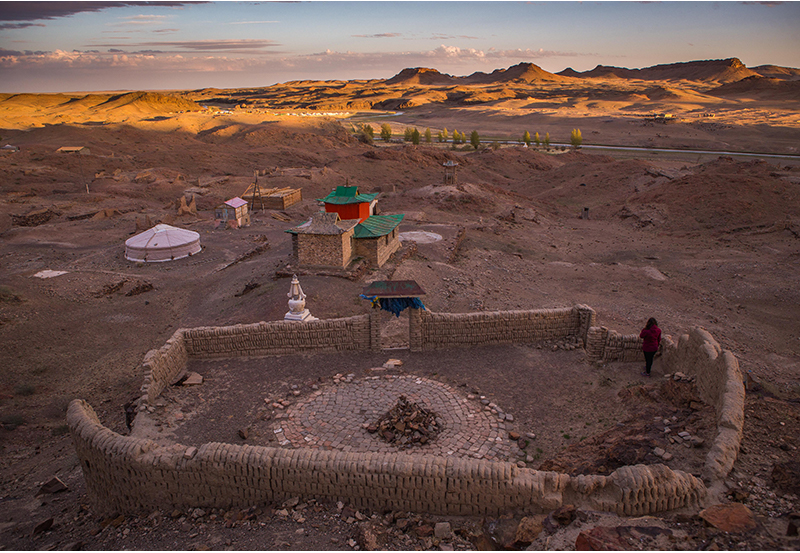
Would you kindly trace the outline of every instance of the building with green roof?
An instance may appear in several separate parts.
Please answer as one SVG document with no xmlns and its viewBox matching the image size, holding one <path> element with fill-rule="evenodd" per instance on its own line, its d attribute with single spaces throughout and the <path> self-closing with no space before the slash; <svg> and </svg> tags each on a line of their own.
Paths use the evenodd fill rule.
<svg viewBox="0 0 800 553">
<path fill-rule="evenodd" d="M 324 198 L 319 199 L 325 204 L 325 211 L 331 213 L 338 213 L 342 220 L 353 219 L 357 219 L 361 222 L 376 213 L 377 197 L 380 193 L 360 194 L 357 186 L 338 186 Z"/>
<path fill-rule="evenodd" d="M 360 222 L 356 219 L 342 220 L 337 213 L 321 212 L 312 216 L 309 220 L 298 226 L 287 230 L 292 236 L 293 254 L 298 265 L 309 267 L 326 267 L 347 268 L 353 260 L 359 257 L 365 258 L 378 267 L 382 266 L 400 246 L 399 235 L 399 224 L 404 219 L 404 214 L 386 215 L 372 215 Z"/>
</svg>

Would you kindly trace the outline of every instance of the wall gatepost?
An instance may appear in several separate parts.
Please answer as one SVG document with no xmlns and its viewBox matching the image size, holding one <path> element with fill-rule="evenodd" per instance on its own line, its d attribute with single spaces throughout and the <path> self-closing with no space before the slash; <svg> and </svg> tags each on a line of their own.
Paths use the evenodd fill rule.
<svg viewBox="0 0 800 553">
<path fill-rule="evenodd" d="M 374 309 L 369 312 L 370 345 L 370 350 L 374 352 L 380 352 L 382 348 L 380 320 L 380 315 L 379 310 Z"/>
</svg>

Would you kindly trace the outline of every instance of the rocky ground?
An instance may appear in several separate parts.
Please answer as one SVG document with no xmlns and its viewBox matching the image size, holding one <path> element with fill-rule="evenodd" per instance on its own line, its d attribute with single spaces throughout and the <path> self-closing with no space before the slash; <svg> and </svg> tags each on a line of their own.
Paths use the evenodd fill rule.
<svg viewBox="0 0 800 553">
<path fill-rule="evenodd" d="M 800 301 L 798 168 L 774 161 L 619 159 L 574 151 L 556 155 L 519 148 L 467 152 L 399 146 L 372 147 L 352 141 L 344 130 L 332 122 L 253 124 L 217 119 L 208 128 L 164 132 L 153 125 L 55 125 L 1 134 L 23 148 L 0 164 L 0 347 L 5 361 L 0 389 L 0 536 L 6 549 L 394 549 L 575 548 L 578 542 L 636 549 L 797 549 L 798 473 L 797 452 L 800 423 L 797 305 Z M 275 276 L 290 262 L 291 245 L 284 231 L 318 209 L 315 200 L 345 181 L 380 194 L 382 212 L 407 214 L 400 231 L 434 232 L 444 238 L 357 280 L 310 275 L 301 276 L 311 314 L 324 319 L 361 313 L 368 307 L 358 296 L 367 278 L 415 279 L 427 293 L 423 301 L 434 311 L 562 307 L 584 302 L 597 310 L 599 323 L 623 333 L 637 332 L 648 317 L 655 315 L 665 333 L 675 336 L 696 324 L 704 327 L 739 358 L 748 388 L 743 446 L 721 502 L 746 506 L 731 512 L 685 512 L 630 520 L 575 509 L 526 519 L 512 513 L 497 519 L 463 519 L 394 512 L 357 512 L 349 506 L 295 501 L 223 511 L 198 508 L 102 518 L 93 514 L 62 414 L 72 398 L 87 399 L 107 427 L 126 434 L 124 404 L 136 397 L 142 381 L 141 360 L 148 349 L 162 345 L 176 328 L 283 319 L 289 279 Z M 710 413 L 692 397 L 691 382 L 663 379 L 636 383 L 639 366 L 581 366 L 579 350 L 565 350 L 577 372 L 559 399 L 566 406 L 606 379 L 618 405 L 632 409 L 628 428 L 597 428 L 567 439 L 553 428 L 519 430 L 543 436 L 540 458 L 522 462 L 574 472 L 600 470 L 612 450 L 619 460 L 682 462 L 676 451 L 701 458 L 707 449 Z M 212 207 L 246 189 L 254 169 L 274 168 L 267 185 L 302 187 L 304 200 L 275 219 L 271 212 L 255 213 L 251 227 L 235 231 L 213 231 Z M 200 232 L 204 251 L 196 257 L 156 266 L 133 264 L 124 260 L 123 243 L 148 216 Z M 523 422 L 536 420 L 531 375 L 508 372 L 497 378 L 465 361 L 439 377 L 474 388 Z M 459 186 L 439 187 L 443 161 L 459 161 Z M 386 344 L 402 348 L 405 322 L 385 320 Z M 664 438 L 666 426 L 705 440 L 697 449 Z M 54 154 L 66 142 L 91 145 L 92 155 L 82 158 Z M 177 216 L 176 198 L 194 194 L 199 215 Z M 550 409 L 577 428 L 577 415 L 555 405 Z M 46 269 L 65 273 L 47 278 L 33 276 Z M 346 372 L 333 367 L 327 377 Z M 590 219 L 578 216 L 588 206 Z"/>
</svg>

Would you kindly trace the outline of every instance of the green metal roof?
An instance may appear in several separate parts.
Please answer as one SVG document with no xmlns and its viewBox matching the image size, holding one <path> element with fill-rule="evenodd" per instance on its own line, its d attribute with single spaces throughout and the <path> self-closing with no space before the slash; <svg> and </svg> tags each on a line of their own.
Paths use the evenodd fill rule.
<svg viewBox="0 0 800 553">
<path fill-rule="evenodd" d="M 354 186 L 353 187 L 349 186 L 337 186 L 334 192 L 336 196 L 342 196 L 355 197 L 358 193 L 358 187 Z"/>
<path fill-rule="evenodd" d="M 397 214 L 395 215 L 374 215 L 369 217 L 355 227 L 354 237 L 358 239 L 365 238 L 374 238 L 386 235 L 393 231 L 400 223 L 404 217 L 404 214 Z"/>
<path fill-rule="evenodd" d="M 337 186 L 337 188 L 320 201 L 322 201 L 329 204 L 340 205 L 360 203 L 369 203 L 380 194 L 378 193 L 366 194 L 359 194 L 357 186 Z"/>
</svg>

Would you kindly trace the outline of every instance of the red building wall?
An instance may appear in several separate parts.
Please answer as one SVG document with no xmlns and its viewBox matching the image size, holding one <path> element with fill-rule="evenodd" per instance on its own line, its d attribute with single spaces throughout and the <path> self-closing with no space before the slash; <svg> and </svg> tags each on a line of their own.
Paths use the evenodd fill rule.
<svg viewBox="0 0 800 553">
<path fill-rule="evenodd" d="M 325 211 L 330 213 L 337 212 L 342 220 L 349 219 L 358 219 L 362 221 L 370 216 L 369 208 L 370 204 L 367 202 L 361 202 L 363 203 L 347 204 L 341 205 L 325 203 Z"/>
</svg>

